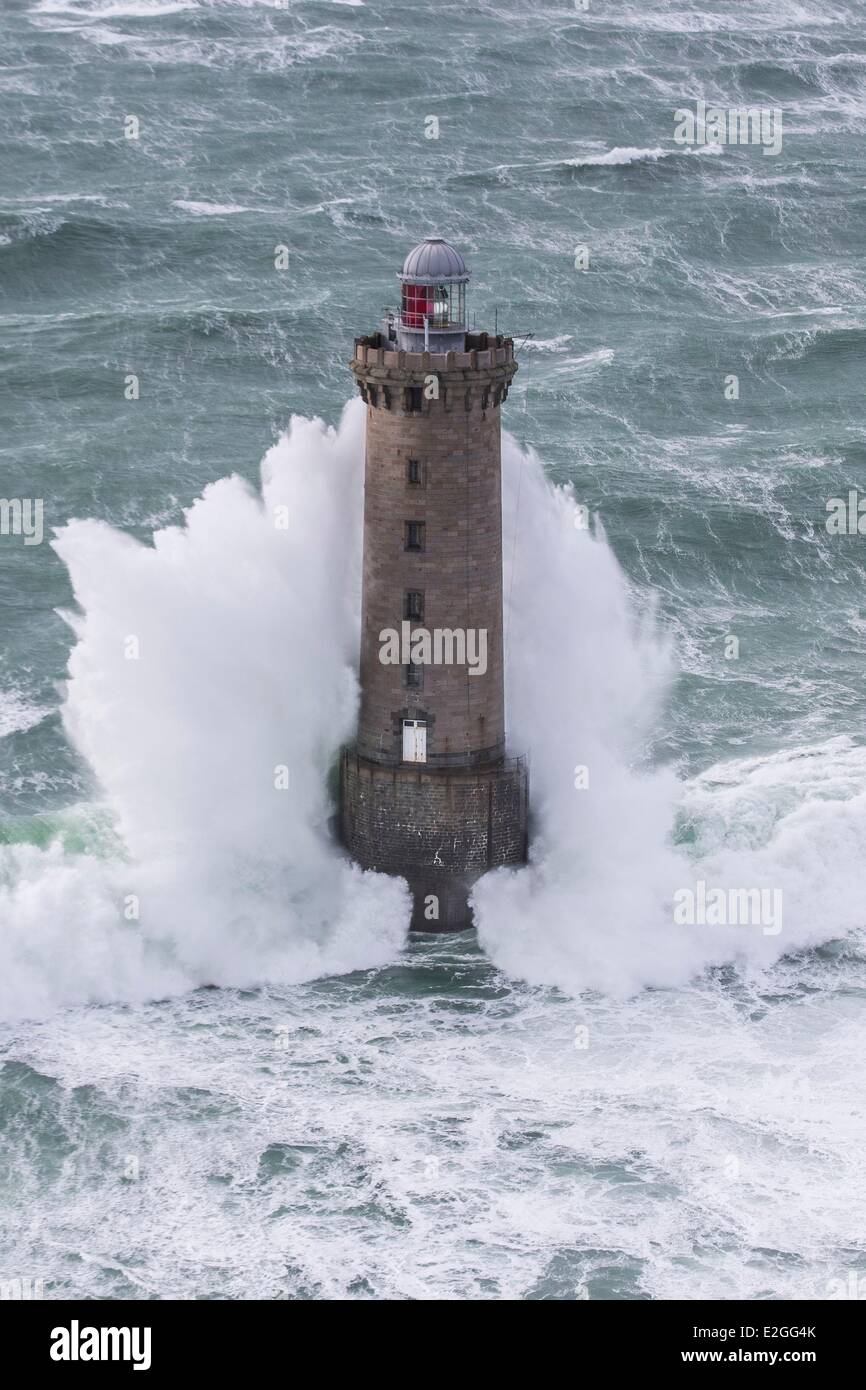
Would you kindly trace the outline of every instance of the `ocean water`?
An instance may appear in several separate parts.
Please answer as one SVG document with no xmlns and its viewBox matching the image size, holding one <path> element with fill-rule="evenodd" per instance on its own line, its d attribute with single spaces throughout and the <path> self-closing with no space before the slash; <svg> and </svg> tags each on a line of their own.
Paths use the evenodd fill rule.
<svg viewBox="0 0 866 1390">
<path fill-rule="evenodd" d="M 43 1280 L 46 1298 L 491 1299 L 830 1298 L 865 1285 L 866 819 L 864 538 L 827 533 L 827 500 L 864 487 L 866 17 L 859 3 L 536 3 L 411 4 L 396 0 L 1 0 L 0 17 L 0 496 L 44 500 L 44 544 L 0 534 L 0 1278 Z M 432 232 L 448 236 L 471 262 L 470 314 L 520 343 L 520 369 L 503 414 L 508 695 L 511 741 L 532 758 L 532 863 L 478 885 L 475 933 L 409 941 L 404 886 L 349 866 L 331 840 L 335 753 L 355 719 L 363 419 L 347 367 L 354 334 L 375 328 L 406 249 Z M 678 146 L 673 111 L 699 101 L 780 109 L 783 148 Z M 783 914 L 771 927 L 677 924 L 673 895 L 697 883 L 782 893 Z"/>
</svg>

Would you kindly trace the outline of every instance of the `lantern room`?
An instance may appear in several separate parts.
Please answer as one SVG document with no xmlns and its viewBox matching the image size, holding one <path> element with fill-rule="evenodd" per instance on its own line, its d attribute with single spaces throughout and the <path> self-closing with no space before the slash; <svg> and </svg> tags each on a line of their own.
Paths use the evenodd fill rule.
<svg viewBox="0 0 866 1390">
<path fill-rule="evenodd" d="M 469 274 L 464 258 L 442 237 L 429 237 L 410 251 L 398 277 L 401 283 L 401 305 L 399 323 L 399 345 L 403 350 L 442 352 L 464 349 L 465 344 L 466 322 L 466 290 Z"/>
</svg>

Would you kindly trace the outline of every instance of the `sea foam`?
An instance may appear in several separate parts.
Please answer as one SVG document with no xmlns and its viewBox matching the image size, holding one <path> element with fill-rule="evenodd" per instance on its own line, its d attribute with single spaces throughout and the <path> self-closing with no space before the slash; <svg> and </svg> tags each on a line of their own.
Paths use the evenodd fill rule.
<svg viewBox="0 0 866 1390">
<path fill-rule="evenodd" d="M 46 848 L 24 841 L 0 847 L 0 1015 L 39 1014 L 62 1004 L 152 998 L 206 984 L 243 986 L 291 982 L 387 964 L 405 942 L 410 906 L 404 881 L 361 871 L 349 863 L 333 839 L 333 773 L 340 744 L 351 738 L 357 709 L 364 411 L 354 400 L 335 429 L 299 417 L 263 461 L 260 491 L 234 475 L 212 484 L 186 512 L 183 525 L 158 529 L 150 546 L 97 521 L 72 521 L 56 535 L 55 549 L 68 567 L 77 607 L 67 616 L 74 635 L 62 715 L 66 733 L 89 767 L 108 827 L 102 846 L 74 853 L 68 832 Z M 530 756 L 533 830 L 530 866 L 491 874 L 477 885 L 474 899 L 480 942 L 502 969 L 528 981 L 622 995 L 649 986 L 680 985 L 710 966 L 734 960 L 748 971 L 860 925 L 866 880 L 866 754 L 845 750 L 848 780 L 827 781 L 822 753 L 733 763 L 684 785 L 673 769 L 653 767 L 646 754 L 676 680 L 675 655 L 650 602 L 633 593 L 599 525 L 591 529 L 570 488 L 552 487 L 538 458 L 505 436 L 503 456 L 507 696 L 511 747 Z M 673 896 L 699 879 L 733 888 L 782 888 L 785 907 L 783 931 L 674 924 Z"/>
<path fill-rule="evenodd" d="M 353 405 L 337 431 L 300 419 L 263 460 L 261 495 L 236 475 L 216 483 L 187 511 L 184 525 L 156 531 L 152 547 L 96 521 L 73 521 L 60 532 L 54 546 L 68 568 L 78 609 L 68 617 L 75 636 L 63 713 L 65 731 L 90 766 L 126 851 L 125 862 L 17 845 L 0 850 L 0 1012 L 39 1012 L 57 1003 L 142 998 L 197 985 L 291 981 L 383 964 L 402 946 L 408 920 L 407 891 L 402 881 L 360 872 L 343 857 L 330 834 L 328 777 L 340 745 L 351 733 L 356 712 L 363 415 Z"/>
<path fill-rule="evenodd" d="M 474 903 L 481 944 L 508 973 L 576 993 L 589 988 L 624 995 L 647 986 L 680 986 L 710 967 L 734 961 L 743 972 L 759 972 L 786 954 L 861 928 L 866 887 L 866 750 L 823 747 L 731 762 L 689 782 L 648 763 L 645 750 L 659 728 L 676 677 L 676 660 L 651 602 L 637 603 L 599 525 L 592 531 L 570 488 L 551 487 L 536 456 L 506 439 L 503 461 L 508 720 L 514 751 L 530 751 L 533 833 L 529 867 L 491 873 L 475 888 Z M 774 936 L 757 925 L 676 924 L 675 896 L 700 880 L 727 890 L 782 890 L 783 928 Z M 827 776 L 842 760 L 848 780 Z"/>
</svg>

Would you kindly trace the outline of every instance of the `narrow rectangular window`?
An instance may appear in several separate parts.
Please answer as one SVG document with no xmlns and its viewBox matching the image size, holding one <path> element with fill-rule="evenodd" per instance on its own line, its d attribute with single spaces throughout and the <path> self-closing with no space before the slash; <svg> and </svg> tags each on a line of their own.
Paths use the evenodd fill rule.
<svg viewBox="0 0 866 1390">
<path fill-rule="evenodd" d="M 403 739 L 402 753 L 404 762 L 411 762 L 426 763 L 426 722 L 405 720 L 402 727 Z"/>
<path fill-rule="evenodd" d="M 405 595 L 404 612 L 404 619 L 411 621 L 423 621 L 424 615 L 424 595 L 423 591 L 407 591 Z"/>
<path fill-rule="evenodd" d="M 404 548 L 408 551 L 419 552 L 424 551 L 426 538 L 426 524 L 422 521 L 406 521 L 405 528 Z"/>
<path fill-rule="evenodd" d="M 420 663 L 411 661 L 404 667 L 405 677 L 405 684 L 407 688 L 418 690 L 423 689 L 424 679 L 424 666 Z"/>
<path fill-rule="evenodd" d="M 406 411 L 413 413 L 421 412 L 423 403 L 423 388 L 420 386 L 411 386 L 406 389 Z"/>
<path fill-rule="evenodd" d="M 421 459 L 411 458 L 407 462 L 407 481 L 409 485 L 416 486 L 421 486 L 424 482 L 424 468 Z"/>
</svg>

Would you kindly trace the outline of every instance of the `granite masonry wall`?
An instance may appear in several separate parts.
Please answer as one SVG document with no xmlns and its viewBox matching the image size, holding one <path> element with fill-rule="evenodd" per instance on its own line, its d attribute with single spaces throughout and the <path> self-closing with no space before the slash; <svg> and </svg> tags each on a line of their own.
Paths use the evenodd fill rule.
<svg viewBox="0 0 866 1390">
<path fill-rule="evenodd" d="M 454 930 L 472 925 L 467 899 L 474 881 L 489 868 L 526 861 L 528 774 L 522 759 L 506 759 L 502 613 L 501 406 L 517 367 L 510 338 L 466 334 L 466 352 L 414 353 L 391 350 L 379 334 L 357 340 L 351 366 L 367 409 L 362 623 L 360 677 L 362 690 L 357 743 L 343 754 L 341 774 L 341 833 L 345 844 L 359 865 L 407 877 L 414 897 L 413 929 Z M 381 661 L 382 631 L 399 631 L 408 619 L 412 631 L 444 629 L 486 634 L 486 671 L 473 675 L 469 664 L 426 664 L 414 670 Z M 426 724 L 426 763 L 403 762 L 402 725 L 409 718 Z"/>
</svg>

